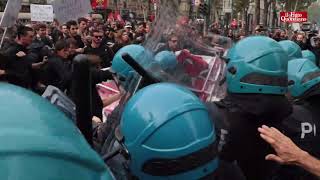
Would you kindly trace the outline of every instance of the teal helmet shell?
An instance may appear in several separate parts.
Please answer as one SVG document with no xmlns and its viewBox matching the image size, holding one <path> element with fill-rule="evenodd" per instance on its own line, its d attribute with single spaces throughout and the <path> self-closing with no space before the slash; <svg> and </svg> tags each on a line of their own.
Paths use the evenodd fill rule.
<svg viewBox="0 0 320 180">
<path fill-rule="evenodd" d="M 128 53 L 131 57 L 137 61 L 140 65 L 144 67 L 149 65 L 153 60 L 153 56 L 151 52 L 147 50 L 142 46 L 133 44 L 134 45 L 128 45 L 120 49 L 115 55 L 112 61 L 112 64 L 111 69 L 116 73 L 122 77 L 126 78 L 129 76 L 130 72 L 134 71 L 132 67 L 123 60 L 122 56 L 124 53 Z"/>
<path fill-rule="evenodd" d="M 211 149 L 217 141 L 216 139 L 214 126 L 205 106 L 193 93 L 184 87 L 168 83 L 154 84 L 142 89 L 129 100 L 124 110 L 121 120 L 120 127 L 120 131 L 124 137 L 124 144 L 130 154 L 130 162 L 129 167 L 131 172 L 140 179 L 199 179 L 208 175 L 216 170 L 218 165 L 218 160 L 212 149 L 209 154 L 203 152 L 207 149 Z M 194 159 L 202 159 L 197 156 L 205 157 L 206 160 L 197 165 L 190 158 L 191 153 Z"/>
<path fill-rule="evenodd" d="M 302 54 L 303 58 L 307 59 L 311 61 L 316 64 L 316 57 L 314 53 L 312 51 L 308 50 L 304 50 L 303 52 L 302 50 Z"/>
<path fill-rule="evenodd" d="M 288 53 L 289 59 L 290 60 L 300 58 L 302 58 L 302 51 L 299 45 L 292 41 L 288 40 L 283 40 L 285 41 L 280 41 L 279 43 L 284 50 Z"/>
<path fill-rule="evenodd" d="M 247 93 L 270 94 L 285 94 L 287 90 L 287 69 L 288 55 L 278 43 L 274 40 L 270 38 L 263 36 L 253 36 L 244 39 L 238 42 L 233 48 L 233 54 L 227 67 L 228 68 L 227 75 L 227 86 L 228 92 L 233 93 Z"/>
<path fill-rule="evenodd" d="M 0 109 L 1 119 L 0 150 L 2 156 L 0 160 L 0 164 L 1 168 L 0 179 L 14 180 L 19 179 L 29 180 L 44 179 L 62 179 L 95 180 L 97 179 L 104 180 L 114 179 L 103 161 L 95 151 L 91 148 L 72 121 L 46 100 L 39 96 L 25 89 L 4 83 L 0 83 L 0 92 L 1 104 Z"/>
<path fill-rule="evenodd" d="M 307 59 L 295 59 L 291 61 L 289 61 L 288 68 L 288 77 L 289 81 L 292 81 L 292 85 L 289 85 L 289 91 L 292 97 L 298 98 L 304 95 L 306 91 L 307 91 L 314 86 L 320 83 L 320 69 L 311 61 Z"/>
<path fill-rule="evenodd" d="M 160 65 L 160 66 L 164 71 L 169 70 L 174 70 L 176 67 L 178 63 L 176 56 L 173 52 L 169 51 L 162 51 L 158 53 L 157 53 L 154 59 L 156 60 L 154 61 Z"/>
</svg>

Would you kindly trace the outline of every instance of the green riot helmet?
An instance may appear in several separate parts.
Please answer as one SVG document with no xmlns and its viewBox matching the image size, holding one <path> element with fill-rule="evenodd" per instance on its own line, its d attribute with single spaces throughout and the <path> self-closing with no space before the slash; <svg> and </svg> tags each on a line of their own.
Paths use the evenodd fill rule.
<svg viewBox="0 0 320 180">
<path fill-rule="evenodd" d="M 320 69 L 311 61 L 307 59 L 295 59 L 290 61 L 289 60 L 288 69 L 289 89 L 289 91 L 292 97 L 297 98 L 304 96 L 307 92 L 320 83 Z"/>
<path fill-rule="evenodd" d="M 303 52 L 302 50 L 302 54 L 303 58 L 307 59 L 311 61 L 316 64 L 317 64 L 316 60 L 316 56 L 315 55 L 312 51 L 308 50 L 304 50 Z"/>
<path fill-rule="evenodd" d="M 288 40 L 283 40 L 285 41 L 280 41 L 279 43 L 283 49 L 287 52 L 289 57 L 289 61 L 293 59 L 302 58 L 302 51 L 299 45 L 292 41 Z"/>
<path fill-rule="evenodd" d="M 287 89 L 287 69 L 288 55 L 278 43 L 274 40 L 270 38 L 263 36 L 253 36 L 244 39 L 238 42 L 233 48 L 233 55 L 230 60 L 228 64 L 227 79 L 228 92 L 233 93 L 248 93 L 271 94 L 277 94 L 281 95 L 286 93 Z"/>
<path fill-rule="evenodd" d="M 91 148 L 72 121 L 56 108 L 43 98 L 25 89 L 4 83 L 0 83 L 0 92 L 1 104 L 0 108 L 1 120 L 0 151 L 2 155 L 0 162 L 0 179 L 15 180 L 19 179 L 30 180 L 48 180 L 59 179 L 64 180 L 68 179 L 87 180 L 107 180 L 114 179 L 103 161 L 95 151 Z"/>
</svg>

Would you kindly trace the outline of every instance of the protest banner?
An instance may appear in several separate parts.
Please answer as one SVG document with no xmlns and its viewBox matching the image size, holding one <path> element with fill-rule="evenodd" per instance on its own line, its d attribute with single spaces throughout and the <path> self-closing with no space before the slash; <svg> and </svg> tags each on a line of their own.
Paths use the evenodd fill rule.
<svg viewBox="0 0 320 180">
<path fill-rule="evenodd" d="M 52 5 L 45 5 L 31 4 L 30 7 L 31 17 L 31 21 L 42 22 L 53 22 L 54 17 L 53 10 L 53 9 Z"/>
<path fill-rule="evenodd" d="M 88 13 L 92 11 L 91 4 L 89 0 L 54 0 L 52 4 L 56 19 L 61 23 L 64 23 L 70 20 L 72 20 L 77 19 L 77 18 L 86 16 Z"/>
</svg>

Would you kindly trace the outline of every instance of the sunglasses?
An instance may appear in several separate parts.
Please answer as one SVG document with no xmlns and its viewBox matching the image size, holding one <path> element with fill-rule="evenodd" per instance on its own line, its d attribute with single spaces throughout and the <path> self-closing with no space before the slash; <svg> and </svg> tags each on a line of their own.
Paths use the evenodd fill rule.
<svg viewBox="0 0 320 180">
<path fill-rule="evenodd" d="M 104 37 L 102 36 L 93 36 L 98 39 L 98 38 L 102 39 Z"/>
</svg>

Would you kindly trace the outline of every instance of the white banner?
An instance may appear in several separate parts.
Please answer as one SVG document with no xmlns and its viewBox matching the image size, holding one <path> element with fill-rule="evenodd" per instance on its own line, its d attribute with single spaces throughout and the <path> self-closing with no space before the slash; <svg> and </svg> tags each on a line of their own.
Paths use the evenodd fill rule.
<svg viewBox="0 0 320 180">
<path fill-rule="evenodd" d="M 91 4 L 89 0 L 54 0 L 52 4 L 56 19 L 61 23 L 64 23 L 70 20 L 76 20 L 77 18 L 86 16 L 88 13 L 92 11 L 92 9 Z"/>
<path fill-rule="evenodd" d="M 53 22 L 54 17 L 53 13 L 53 9 L 52 5 L 43 5 L 31 4 L 30 7 L 31 17 L 31 21 L 46 22 Z"/>
<path fill-rule="evenodd" d="M 21 8 L 21 4 L 22 0 L 8 0 L 6 5 L 4 13 L 1 19 L 0 26 L 1 27 L 12 27 L 16 22 L 19 13 Z"/>
</svg>

